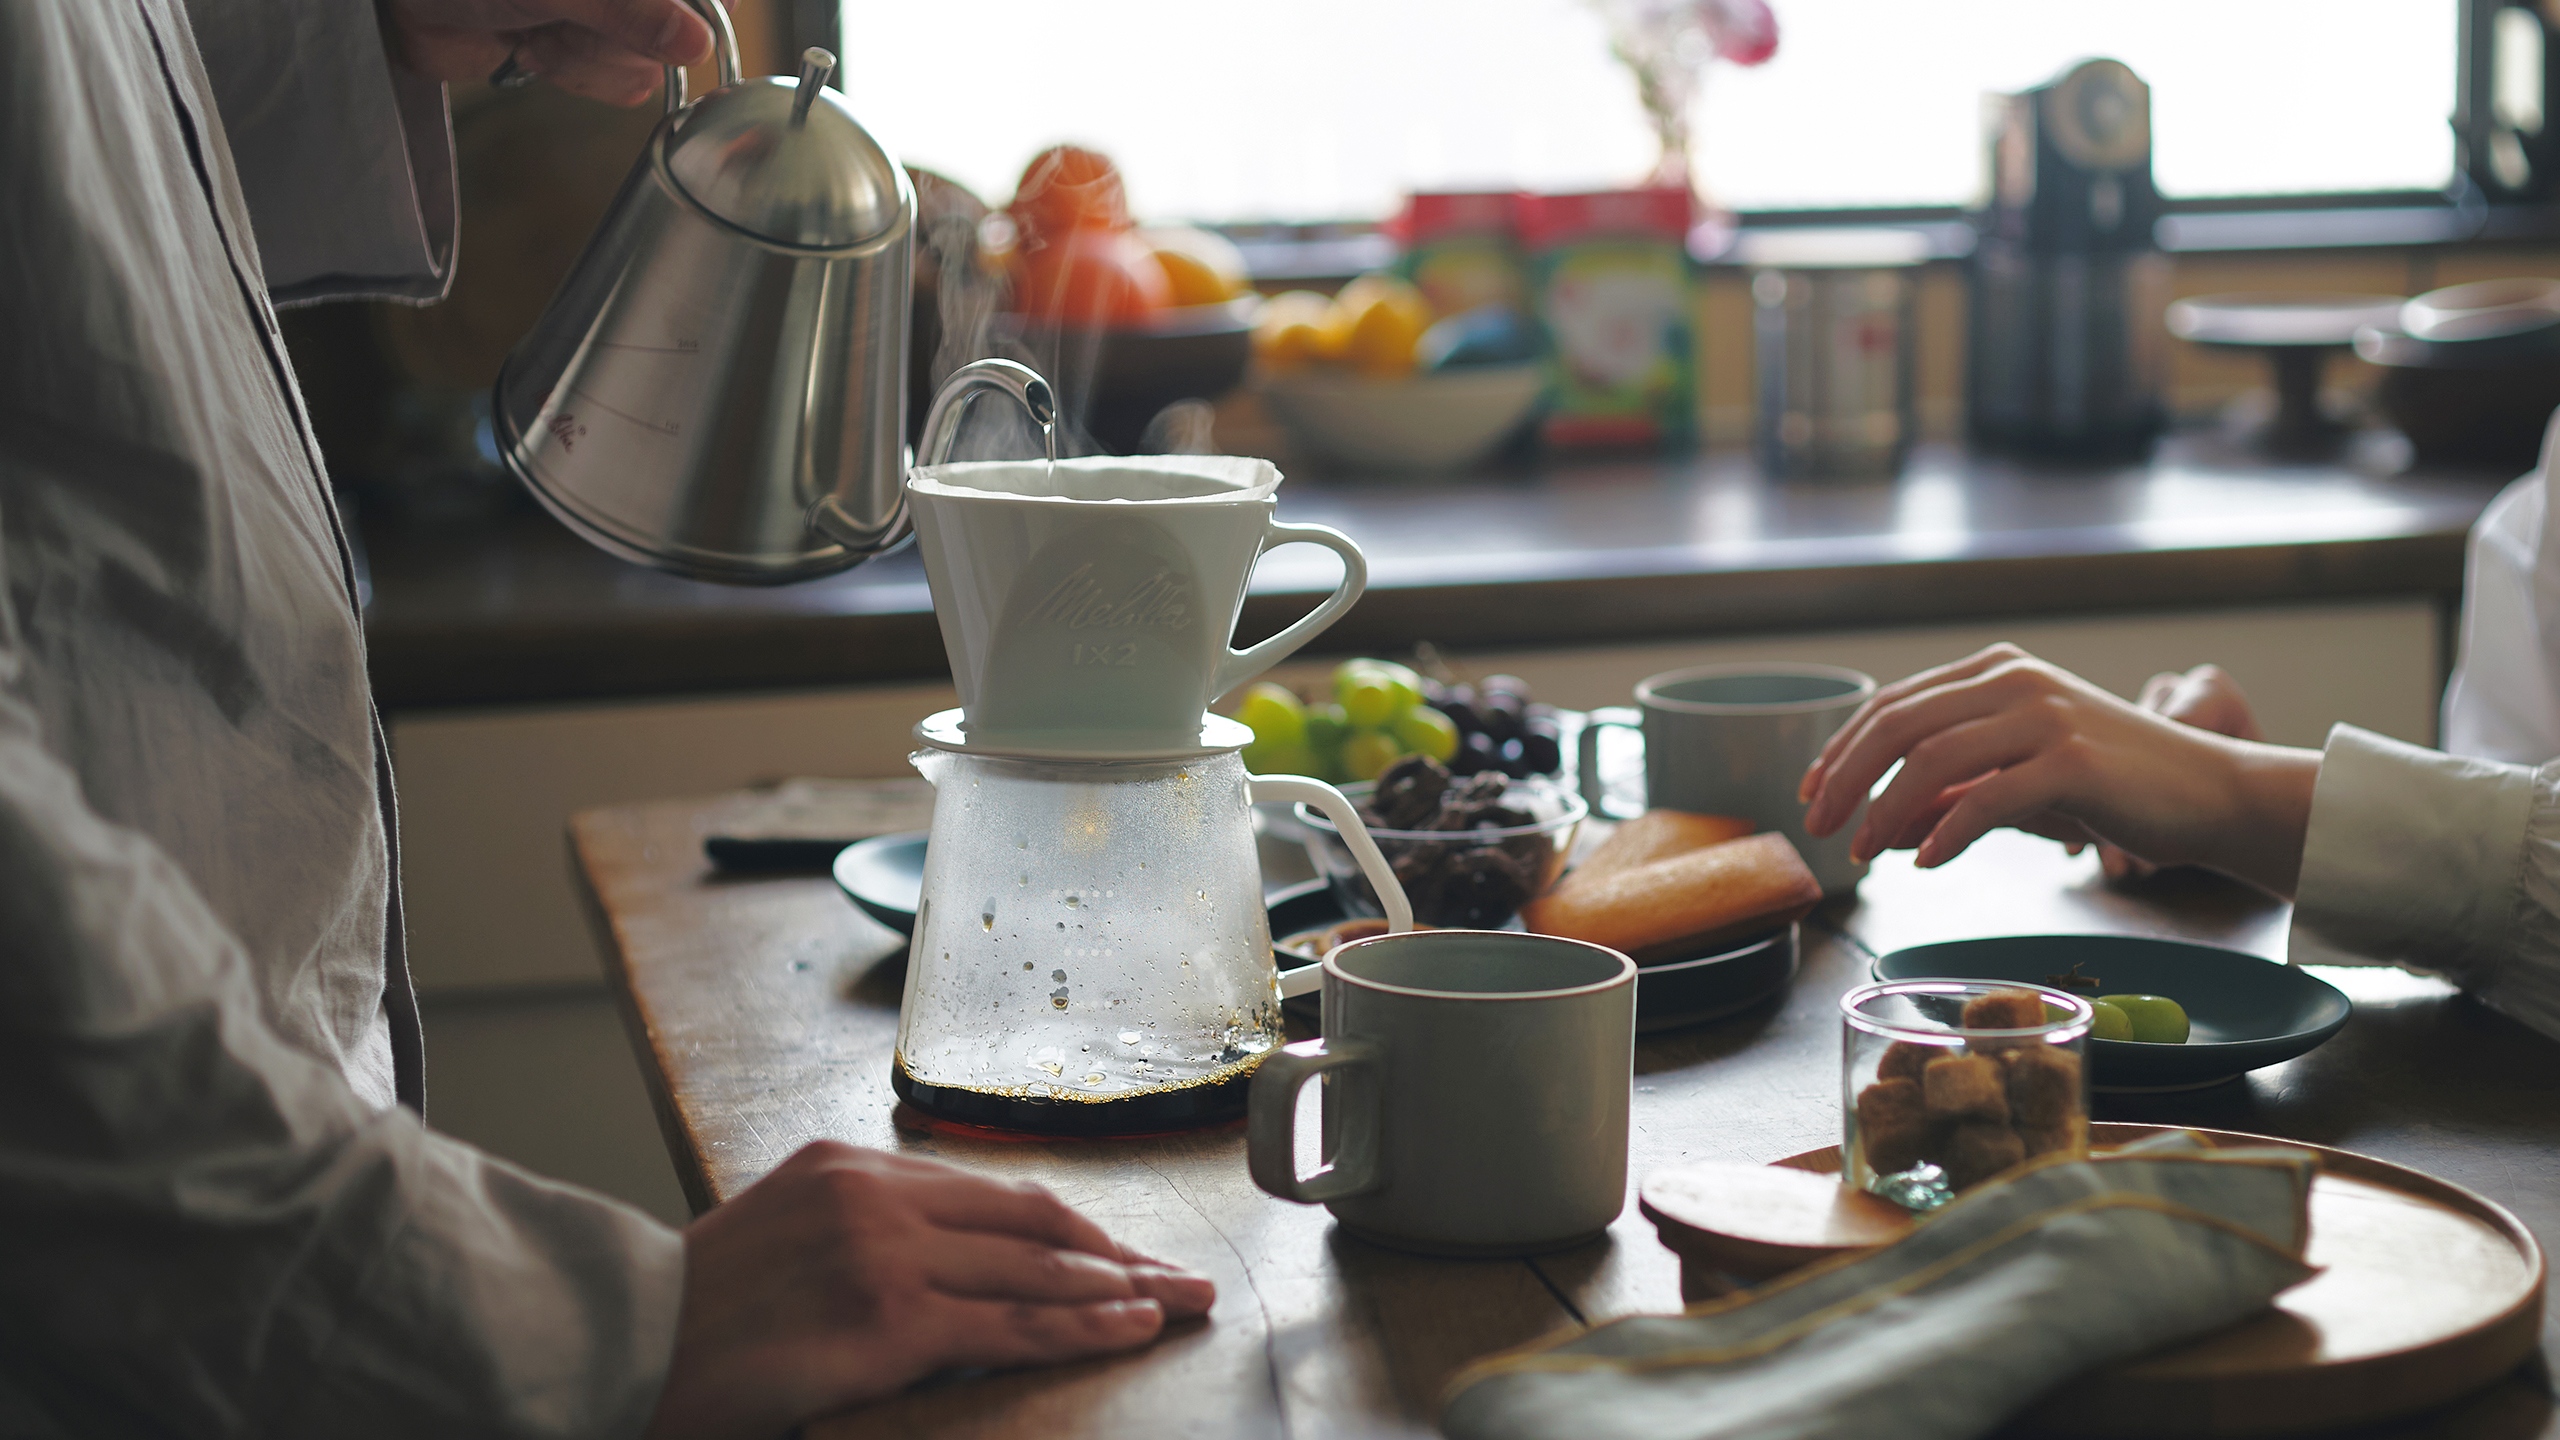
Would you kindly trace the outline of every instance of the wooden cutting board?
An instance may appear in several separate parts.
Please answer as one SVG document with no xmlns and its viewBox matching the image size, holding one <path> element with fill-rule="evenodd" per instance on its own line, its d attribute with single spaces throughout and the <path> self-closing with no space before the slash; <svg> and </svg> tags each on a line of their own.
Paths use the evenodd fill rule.
<svg viewBox="0 0 2560 1440">
<path fill-rule="evenodd" d="M 2281 1295 L 2267 1311 L 2226 1330 L 2081 1376 L 2022 1414 L 2007 1432 L 2062 1437 L 2260 1437 L 2375 1423 L 2443 1404 L 2506 1373 L 2535 1351 L 2540 1329 L 2547 1263 L 2533 1235 L 2503 1208 L 2459 1186 L 2373 1158 L 2299 1142 L 2200 1130 L 2218 1145 L 2284 1144 L 2314 1152 L 2323 1166 L 2312 1192 L 2308 1261 L 2322 1273 Z M 1695 1167 L 1647 1177 L 1642 1204 L 1683 1264 L 1683 1296 L 1701 1298 L 1728 1290 L 1732 1277 L 1753 1281 L 1896 1232 L 1891 1218 L 1834 1186 L 1730 1182 L 1722 1167 Z M 1782 1159 L 1777 1167 L 1829 1177 L 1840 1170 L 1836 1146 Z M 2169 1127 L 2101 1123 L 2090 1126 L 2094 1146 L 2121 1145 Z"/>
</svg>

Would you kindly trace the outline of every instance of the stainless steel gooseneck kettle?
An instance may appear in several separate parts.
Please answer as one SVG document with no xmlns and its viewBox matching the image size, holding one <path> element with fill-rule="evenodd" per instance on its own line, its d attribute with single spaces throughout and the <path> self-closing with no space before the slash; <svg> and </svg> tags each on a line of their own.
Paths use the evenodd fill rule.
<svg viewBox="0 0 2560 1440">
<path fill-rule="evenodd" d="M 740 80 L 735 38 L 718 0 L 688 0 L 715 32 L 720 87 L 688 104 L 681 71 L 666 69 L 666 113 L 602 223 L 533 331 L 514 349 L 495 383 L 495 427 L 504 462 L 558 520 L 616 556 L 693 578 L 741 584 L 782 584 L 843 570 L 894 547 L 908 535 L 902 438 L 915 193 L 904 171 L 825 85 L 836 59 L 813 47 L 799 76 Z"/>
</svg>

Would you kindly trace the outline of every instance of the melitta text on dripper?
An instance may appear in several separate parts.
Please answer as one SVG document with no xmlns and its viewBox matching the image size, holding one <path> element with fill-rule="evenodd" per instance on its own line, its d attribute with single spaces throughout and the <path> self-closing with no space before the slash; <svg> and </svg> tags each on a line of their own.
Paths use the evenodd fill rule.
<svg viewBox="0 0 2560 1440">
<path fill-rule="evenodd" d="M 1048 1131 L 1119 1133 L 1177 1128 L 1241 1114 L 1252 1069 L 1281 1041 L 1281 982 L 1272 957 L 1252 826 L 1254 801 L 1305 800 L 1341 825 L 1398 923 L 1410 928 L 1400 889 L 1339 791 L 1309 778 L 1248 776 L 1239 753 L 1251 734 L 1207 705 L 1297 649 L 1357 599 L 1367 571 L 1357 546 L 1332 529 L 1280 524 L 1273 516 L 1279 472 L 1264 460 L 1171 456 L 922 465 L 906 486 L 962 707 L 924 720 L 915 762 L 937 793 L 892 1080 L 900 1097 L 923 1112 L 973 1123 Z M 1269 546 L 1299 541 L 1326 545 L 1344 559 L 1345 577 L 1330 597 L 1282 633 L 1239 653 L 1229 643 L 1254 563 Z M 937 398 L 925 454 L 947 454 L 951 420 L 973 392 L 1000 388 L 1039 409 L 1046 391 L 1023 367 L 992 361 L 963 368 Z"/>
</svg>

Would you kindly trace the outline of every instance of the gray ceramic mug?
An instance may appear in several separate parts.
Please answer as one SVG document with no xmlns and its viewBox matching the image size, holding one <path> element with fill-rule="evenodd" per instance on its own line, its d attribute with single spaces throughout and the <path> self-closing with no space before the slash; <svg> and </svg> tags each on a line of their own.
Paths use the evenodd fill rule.
<svg viewBox="0 0 2560 1440">
<path fill-rule="evenodd" d="M 1595 710 L 1580 738 L 1579 762 L 1582 791 L 1595 812 L 1616 820 L 1601 795 L 1597 743 L 1602 730 L 1614 726 L 1641 730 L 1645 744 L 1646 802 L 1649 806 L 1738 817 L 1788 836 L 1828 895 L 1852 891 L 1868 867 L 1852 861 L 1849 849 L 1864 807 L 1829 838 L 1816 840 L 1804 830 L 1805 807 L 1796 797 L 1801 778 L 1827 741 L 1876 688 L 1872 678 L 1850 669 L 1812 664 L 1735 664 L 1693 668 L 1654 675 L 1636 686 L 1637 710 Z"/>
<path fill-rule="evenodd" d="M 1342 945 L 1323 961 L 1324 1038 L 1290 1045 L 1265 1057 L 1249 1089 L 1248 1160 L 1256 1184 L 1281 1199 L 1326 1205 L 1346 1231 L 1393 1248 L 1443 1255 L 1510 1257 L 1564 1248 L 1598 1236 L 1619 1216 L 1625 1200 L 1636 968 L 1627 956 L 1596 944 L 1517 932 L 1438 930 L 1375 937 Z M 1303 1178 L 1295 1171 L 1297 1097 L 1306 1080 L 1324 1075 L 1322 1167 Z"/>
</svg>

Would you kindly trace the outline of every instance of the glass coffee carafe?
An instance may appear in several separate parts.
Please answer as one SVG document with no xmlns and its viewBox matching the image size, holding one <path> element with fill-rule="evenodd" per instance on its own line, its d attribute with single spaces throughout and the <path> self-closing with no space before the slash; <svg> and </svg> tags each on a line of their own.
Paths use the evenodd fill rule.
<svg viewBox="0 0 2560 1440">
<path fill-rule="evenodd" d="M 901 1100 L 945 1119 L 1057 1133 L 1125 1133 L 1183 1128 L 1240 1113 L 1252 1068 L 1283 1039 L 1278 976 L 1268 935 L 1252 821 L 1254 799 L 1306 799 L 1357 823 L 1339 792 L 1302 777 L 1249 777 L 1238 752 L 1243 727 L 1212 716 L 1201 754 L 1112 758 L 1006 756 L 928 747 L 913 758 L 937 792 L 919 912 L 908 963 L 893 1084 Z"/>
</svg>

